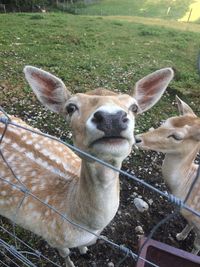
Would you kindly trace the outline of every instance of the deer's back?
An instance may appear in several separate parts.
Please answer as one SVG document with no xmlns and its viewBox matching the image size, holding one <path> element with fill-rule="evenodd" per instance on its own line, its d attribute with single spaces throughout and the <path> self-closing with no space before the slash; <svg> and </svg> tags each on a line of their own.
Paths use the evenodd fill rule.
<svg viewBox="0 0 200 267">
<path fill-rule="evenodd" d="M 0 157 L 0 214 L 22 225 L 23 227 L 43 236 L 48 241 L 50 232 L 62 231 L 63 219 L 47 206 L 35 199 L 28 194 L 29 191 L 44 202 L 54 207 L 60 212 L 65 214 L 68 198 L 68 194 L 73 186 L 77 183 L 80 171 L 80 167 L 81 161 L 79 157 L 64 145 L 58 142 L 23 129 L 18 128 L 9 124 L 4 136 L 0 145 L 1 151 L 4 158 Z M 17 118 L 11 117 L 12 121 L 23 126 L 33 129 Z M 24 187 L 28 191 L 24 193 L 11 184 Z M 0 138 L 5 128 L 5 124 L 0 123 Z M 0 116 L 4 116 L 1 112 Z"/>
</svg>

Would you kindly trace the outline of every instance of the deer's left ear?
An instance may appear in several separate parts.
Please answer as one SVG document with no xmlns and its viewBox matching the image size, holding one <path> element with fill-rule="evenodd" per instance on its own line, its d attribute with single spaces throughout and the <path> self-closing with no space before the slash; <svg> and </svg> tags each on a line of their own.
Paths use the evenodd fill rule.
<svg viewBox="0 0 200 267">
<path fill-rule="evenodd" d="M 180 115 L 191 115 L 196 117 L 195 113 L 193 111 L 189 105 L 188 105 L 177 96 L 176 95 L 176 100 L 178 107 L 178 108 Z"/>
<path fill-rule="evenodd" d="M 154 105 L 157 103 L 157 102 L 161 97 L 167 87 L 169 83 L 172 79 L 174 75 L 173 69 L 169 68 L 165 68 L 157 71 L 143 78 L 136 83 L 134 94 L 134 98 L 137 100 L 139 107 L 139 112 L 137 113 L 141 113 L 149 109 Z"/>
</svg>

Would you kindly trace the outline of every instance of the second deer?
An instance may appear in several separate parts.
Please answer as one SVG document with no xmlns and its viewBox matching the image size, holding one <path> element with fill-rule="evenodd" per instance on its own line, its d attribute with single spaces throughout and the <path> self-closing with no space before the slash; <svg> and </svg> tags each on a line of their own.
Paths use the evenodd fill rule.
<svg viewBox="0 0 200 267">
<path fill-rule="evenodd" d="M 145 133 L 136 136 L 136 142 L 137 146 L 147 150 L 154 150 L 160 152 L 165 153 L 165 156 L 162 167 L 162 172 L 164 179 L 172 194 L 184 201 L 189 192 L 190 194 L 186 202 L 188 206 L 199 212 L 200 210 L 200 176 L 196 180 L 198 165 L 194 163 L 194 161 L 200 148 L 200 120 L 189 106 L 184 102 L 180 98 L 176 97 L 180 116 L 168 118 L 159 128 L 151 130 Z M 198 254 L 200 250 L 200 218 L 183 209 L 181 211 L 182 214 L 188 222 L 188 223 L 181 233 L 176 236 L 178 240 L 184 240 L 192 229 L 194 229 L 196 236 L 194 243 L 193 253 Z M 196 183 L 190 192 L 189 191 L 195 178 Z"/>
</svg>

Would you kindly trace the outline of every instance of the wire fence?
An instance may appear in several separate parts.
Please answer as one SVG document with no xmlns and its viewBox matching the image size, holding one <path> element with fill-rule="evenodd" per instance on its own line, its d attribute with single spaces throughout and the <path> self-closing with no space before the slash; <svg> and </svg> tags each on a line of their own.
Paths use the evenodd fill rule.
<svg viewBox="0 0 200 267">
<path fill-rule="evenodd" d="M 103 240 L 106 244 L 119 251 L 124 256 L 116 265 L 116 267 L 121 266 L 128 256 L 133 260 L 133 264 L 139 260 L 145 261 L 147 263 L 151 266 L 159 267 L 154 263 L 149 261 L 141 257 L 141 251 L 160 226 L 172 219 L 179 213 L 181 209 L 185 209 L 196 216 L 200 217 L 200 212 L 189 207 L 186 203 L 198 178 L 200 177 L 200 164 L 196 176 L 184 200 L 178 198 L 171 194 L 165 193 L 144 181 L 131 174 L 117 168 L 83 151 L 76 147 L 57 138 L 13 122 L 4 110 L 0 106 L 0 110 L 5 115 L 0 117 L 0 122 L 5 125 L 2 135 L 0 137 L 0 156 L 18 183 L 16 184 L 7 179 L 0 177 L 0 180 L 11 187 L 23 193 L 23 197 L 19 203 L 16 211 L 16 215 L 27 196 L 28 196 L 49 208 L 63 219 L 72 225 L 93 235 L 98 239 Z M 85 227 L 74 222 L 54 207 L 43 200 L 31 192 L 17 176 L 4 155 L 1 148 L 1 145 L 8 130 L 9 125 L 20 128 L 27 131 L 53 140 L 63 144 L 72 150 L 85 157 L 90 160 L 93 160 L 140 184 L 160 195 L 166 198 L 170 202 L 176 206 L 175 212 L 169 215 L 162 220 L 153 228 L 140 249 L 139 253 L 135 253 L 129 248 L 123 245 L 120 245 L 100 235 L 94 233 Z M 0 230 L 4 232 L 14 239 L 14 244 L 11 245 L 4 240 L 0 239 L 0 254 L 8 259 L 13 266 L 40 266 L 39 263 L 42 258 L 52 266 L 62 267 L 61 265 L 50 259 L 37 249 L 35 249 L 17 236 L 15 232 L 15 219 L 13 222 L 13 230 L 12 232 L 0 225 Z M 0 259 L 1 266 L 9 266 L 4 262 Z M 25 248 L 22 250 L 18 248 L 18 242 Z M 35 257 L 32 261 L 29 256 Z"/>
</svg>

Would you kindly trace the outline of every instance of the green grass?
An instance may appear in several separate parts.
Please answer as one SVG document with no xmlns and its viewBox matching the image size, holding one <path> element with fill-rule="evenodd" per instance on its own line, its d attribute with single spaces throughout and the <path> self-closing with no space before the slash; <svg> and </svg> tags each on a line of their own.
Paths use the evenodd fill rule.
<svg viewBox="0 0 200 267">
<path fill-rule="evenodd" d="M 100 17 L 89 17 L 69 15 L 64 13 L 50 13 L 45 15 L 19 14 L 8 14 L 0 16 L 0 54 L 1 58 L 0 67 L 1 79 L 0 84 L 4 89 L 0 91 L 1 102 L 9 108 L 8 102 L 17 99 L 23 99 L 27 96 L 31 97 L 30 90 L 25 81 L 22 70 L 25 65 L 33 65 L 49 71 L 60 77 L 73 92 L 83 92 L 86 90 L 101 86 L 112 89 L 116 88 L 123 92 L 127 92 L 133 89 L 135 82 L 143 76 L 160 68 L 171 66 L 176 70 L 176 76 L 174 81 L 169 85 L 173 88 L 172 92 L 196 98 L 199 94 L 199 76 L 197 70 L 197 57 L 200 47 L 200 33 L 181 31 L 155 26 L 150 26 L 114 19 L 105 20 Z M 158 114 L 163 114 L 163 107 L 161 104 L 160 109 L 150 112 L 152 118 L 158 119 Z M 15 112 L 19 111 L 20 115 L 25 106 L 19 102 L 16 106 Z M 170 111 L 169 102 L 165 109 Z M 52 130 L 56 127 L 52 124 Z"/>
<path fill-rule="evenodd" d="M 112 15 L 131 16 L 135 16 L 152 17 L 170 19 L 178 19 L 182 17 L 189 9 L 189 5 L 195 1 L 191 0 L 178 0 L 174 1 L 168 0 L 125 0 L 121 1 L 117 0 L 102 0 L 95 3 L 96 4 L 84 5 L 74 5 L 74 10 L 71 6 L 71 11 L 79 14 L 94 15 Z M 171 8 L 169 13 L 167 15 L 167 11 L 169 7 Z"/>
</svg>

